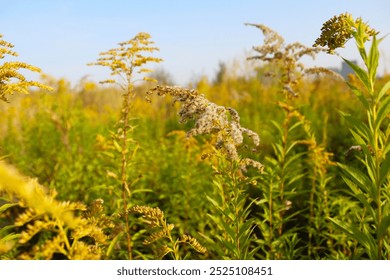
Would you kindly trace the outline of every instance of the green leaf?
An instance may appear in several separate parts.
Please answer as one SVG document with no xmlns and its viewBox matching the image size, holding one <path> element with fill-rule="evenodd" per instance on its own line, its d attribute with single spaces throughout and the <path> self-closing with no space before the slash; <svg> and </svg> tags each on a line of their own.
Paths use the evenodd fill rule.
<svg viewBox="0 0 390 280">
<path fill-rule="evenodd" d="M 367 197 L 367 194 L 360 193 L 356 191 L 357 189 L 356 185 L 355 187 L 355 191 L 353 190 L 352 190 L 353 194 L 352 195 L 362 203 L 370 216 L 374 217 L 375 220 L 377 216 L 374 208 L 372 207 L 371 202 L 373 199 L 369 197 Z M 352 184 L 354 184 L 353 182 L 343 176 L 342 175 L 343 180 L 347 182 L 346 180 L 350 181 L 347 183 L 350 187 L 351 189 Z"/>
<path fill-rule="evenodd" d="M 290 178 L 288 178 L 287 182 L 287 186 L 290 186 L 296 182 L 298 182 L 307 175 L 307 174 L 303 172 L 300 174 L 298 174 Z"/>
<path fill-rule="evenodd" d="M 350 166 L 339 163 L 338 162 L 338 166 L 342 168 L 344 172 L 345 175 L 354 183 L 364 192 L 369 194 L 372 198 L 377 197 L 377 191 L 375 186 L 371 180 L 367 177 L 367 175 L 358 169 Z"/>
<path fill-rule="evenodd" d="M 356 44 L 358 48 L 360 54 L 364 62 L 365 61 L 367 60 L 367 56 L 365 48 L 363 39 L 366 35 L 365 34 L 366 32 L 364 27 L 362 23 L 360 22 L 357 27 L 357 31 L 354 36 Z"/>
<path fill-rule="evenodd" d="M 20 238 L 21 234 L 11 233 L 2 238 L 1 239 L 2 242 L 5 242 L 13 240 Z"/>
<path fill-rule="evenodd" d="M 0 229 L 0 236 L 6 235 L 5 234 L 7 231 L 16 227 L 15 225 L 7 225 L 9 226 L 5 226 L 1 228 Z"/>
<path fill-rule="evenodd" d="M 366 65 L 368 70 L 369 76 L 369 78 L 371 82 L 371 84 L 374 84 L 374 81 L 376 77 L 377 67 L 378 69 L 379 57 L 378 42 L 375 35 L 374 37 L 373 35 L 373 39 L 370 50 L 367 60 L 367 64 Z"/>
<path fill-rule="evenodd" d="M 220 204 L 214 199 L 209 196 L 206 196 L 207 199 L 210 203 L 211 201 L 211 203 L 215 208 L 220 209 L 221 209 Z"/>
<path fill-rule="evenodd" d="M 377 237 L 378 239 L 382 238 L 382 237 L 386 232 L 389 228 L 390 224 L 390 215 L 386 215 L 382 220 L 377 230 Z"/>
<path fill-rule="evenodd" d="M 367 72 L 365 71 L 357 65 L 348 60 L 343 58 L 343 59 L 352 69 L 355 73 L 359 79 L 364 85 L 369 92 L 371 92 L 371 85 Z"/>
<path fill-rule="evenodd" d="M 223 259 L 228 260 L 228 259 L 232 259 L 232 257 L 236 259 L 238 258 L 237 253 L 236 247 L 235 247 L 233 243 L 226 240 L 222 239 L 222 237 L 218 236 L 218 238 L 222 244 L 227 250 L 228 248 L 228 252 L 230 252 L 230 254 L 223 256 Z M 230 255 L 233 254 L 233 256 Z"/>
<path fill-rule="evenodd" d="M 277 122 L 273 120 L 271 120 L 271 124 L 275 127 L 273 128 L 276 128 L 280 135 L 283 135 L 283 130 L 280 124 Z"/>
<path fill-rule="evenodd" d="M 120 153 L 122 152 L 122 148 L 115 139 L 114 141 L 113 139 L 113 143 L 116 150 Z"/>
<path fill-rule="evenodd" d="M 104 155 L 109 157 L 113 159 L 115 158 L 115 155 L 112 153 L 107 151 L 103 151 L 102 154 L 104 154 Z"/>
<path fill-rule="evenodd" d="M 292 126 L 288 128 L 288 132 L 291 133 L 296 129 L 297 129 L 305 122 L 301 121 L 298 121 L 292 125 L 290 125 Z"/>
<path fill-rule="evenodd" d="M 3 205 L 0 207 L 0 213 L 1 213 L 7 210 L 7 209 L 18 205 L 18 203 L 7 203 Z"/>
<path fill-rule="evenodd" d="M 254 222 L 251 218 L 251 220 L 248 220 L 242 224 L 240 224 L 239 232 L 238 233 L 238 237 L 242 245 L 249 241 L 250 239 L 252 231 L 253 233 L 254 227 Z"/>
<path fill-rule="evenodd" d="M 356 142 L 356 144 L 360 145 L 361 147 L 366 144 L 367 138 L 366 140 L 362 138 L 360 134 L 356 132 L 352 129 L 350 129 L 350 133 L 351 133 Z"/>
<path fill-rule="evenodd" d="M 293 166 L 297 164 L 298 164 L 300 158 L 302 158 L 306 153 L 307 152 L 302 152 L 291 156 L 286 159 L 284 165 L 284 169 L 286 169 L 290 166 L 288 165 L 293 165 Z"/>
<path fill-rule="evenodd" d="M 380 125 L 390 112 L 390 95 L 389 95 L 383 100 L 384 101 L 380 103 L 377 114 L 377 117 L 375 121 L 374 127 L 375 129 L 379 129 Z"/>
<path fill-rule="evenodd" d="M 353 116 L 341 112 L 341 113 L 344 118 L 350 125 L 352 129 L 358 133 L 361 137 L 367 141 L 367 142 L 372 143 L 372 134 L 370 130 L 367 125 Z"/>
<path fill-rule="evenodd" d="M 352 91 L 358 98 L 365 108 L 367 110 L 368 110 L 370 106 L 368 101 L 367 99 L 361 91 L 356 87 L 352 84 L 348 82 L 347 83 L 347 84 Z"/>
<path fill-rule="evenodd" d="M 363 232 L 356 227 L 352 224 L 347 225 L 340 221 L 331 218 L 327 218 L 333 223 L 348 235 L 348 236 L 357 241 L 364 247 L 365 247 L 368 254 L 372 259 L 377 259 L 377 247 L 375 241 L 371 235 Z"/>
<path fill-rule="evenodd" d="M 380 167 L 380 179 L 379 181 L 380 185 L 384 184 L 387 179 L 389 179 L 390 174 L 390 156 L 388 155 L 386 155 L 386 157 L 384 161 L 382 163 Z"/>
<path fill-rule="evenodd" d="M 381 100 L 382 98 L 387 92 L 390 88 L 390 81 L 388 81 L 382 88 L 379 93 L 378 96 L 378 100 Z"/>
<path fill-rule="evenodd" d="M 234 232 L 230 226 L 225 222 L 221 218 L 214 215 L 209 214 L 207 215 L 218 227 L 219 228 L 223 230 L 234 240 L 234 236 L 235 236 Z"/>
<path fill-rule="evenodd" d="M 106 253 L 106 257 L 109 257 L 111 254 L 114 248 L 114 247 L 118 241 L 119 237 L 120 239 L 121 237 L 124 233 L 122 232 L 120 233 L 112 239 L 107 249 Z"/>
<path fill-rule="evenodd" d="M 136 190 L 132 190 L 132 194 L 141 193 L 151 193 L 155 191 L 152 189 L 134 189 Z"/>
<path fill-rule="evenodd" d="M 292 142 L 294 143 L 290 143 L 292 144 L 288 146 L 285 153 L 285 156 L 287 156 L 293 149 L 298 143 L 297 141 Z M 302 154 L 304 154 L 303 152 Z"/>
</svg>

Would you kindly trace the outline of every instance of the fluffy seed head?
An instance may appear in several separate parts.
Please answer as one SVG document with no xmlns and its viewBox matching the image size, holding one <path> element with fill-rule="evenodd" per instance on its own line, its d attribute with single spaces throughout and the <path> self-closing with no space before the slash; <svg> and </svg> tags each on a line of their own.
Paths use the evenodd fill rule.
<svg viewBox="0 0 390 280">
<path fill-rule="evenodd" d="M 261 143 L 258 134 L 246 128 L 241 127 L 240 122 L 240 118 L 236 110 L 215 104 L 211 102 L 202 94 L 195 90 L 168 86 L 159 86 L 149 91 L 147 95 L 156 94 L 160 96 L 171 95 L 175 102 L 181 102 L 181 108 L 179 112 L 180 122 L 185 122 L 188 120 L 195 120 L 195 124 L 193 128 L 188 131 L 187 135 L 192 136 L 210 134 L 215 135 L 217 140 L 215 146 L 218 149 L 223 149 L 228 159 L 237 160 L 239 157 L 237 149 L 244 142 L 244 133 L 251 138 L 256 147 Z"/>
</svg>

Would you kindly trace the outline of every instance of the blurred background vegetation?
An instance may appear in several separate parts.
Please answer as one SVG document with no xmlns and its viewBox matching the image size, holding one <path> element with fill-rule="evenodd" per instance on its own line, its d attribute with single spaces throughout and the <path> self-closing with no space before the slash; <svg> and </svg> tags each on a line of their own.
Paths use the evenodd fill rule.
<svg viewBox="0 0 390 280">
<path fill-rule="evenodd" d="M 117 187 L 109 172 L 110 162 L 107 145 L 111 131 L 118 119 L 121 105 L 121 91 L 114 87 L 101 86 L 84 78 L 74 87 L 64 79 L 57 80 L 48 76 L 42 76 L 42 82 L 54 88 L 53 92 L 34 91 L 27 95 L 15 95 L 10 97 L 10 103 L 0 103 L 0 156 L 13 165 L 24 175 L 35 178 L 44 186 L 56 189 L 60 200 L 81 201 L 88 205 L 99 198 L 104 200 L 105 211 L 109 214 L 115 212 Z M 212 192 L 213 172 L 207 159 L 201 157 L 212 148 L 204 138 L 187 138 L 185 132 L 191 124 L 178 124 L 178 108 L 169 101 L 156 98 L 150 103 L 145 102 L 145 92 L 151 87 L 147 84 L 141 84 L 136 87 L 137 97 L 134 103 L 132 123 L 135 127 L 132 137 L 139 146 L 127 175 L 134 180 L 132 205 L 146 205 L 162 209 L 170 223 L 174 223 L 180 234 L 193 234 L 206 248 L 214 245 L 205 237 L 214 235 L 207 214 L 214 212 L 204 196 Z M 283 110 L 276 104 L 282 97 L 274 80 L 266 75 L 270 66 L 255 66 L 246 62 L 241 65 L 236 63 L 221 63 L 215 77 L 203 77 L 189 85 L 205 95 L 209 100 L 223 106 L 235 108 L 240 115 L 242 125 L 258 133 L 262 139 L 259 151 L 251 157 L 265 164 L 265 157 L 275 157 L 272 145 L 276 137 L 272 122 L 283 122 Z M 300 95 L 291 101 L 309 121 L 317 139 L 332 155 L 332 161 L 345 162 L 353 165 L 356 159 L 349 157 L 347 151 L 354 144 L 340 114 L 340 110 L 364 119 L 362 107 L 343 82 L 328 76 L 313 76 L 300 81 Z M 353 254 L 348 251 L 348 243 L 343 244 L 344 252 L 340 253 L 340 247 L 328 245 L 314 253 L 305 247 L 308 241 L 307 220 L 310 183 L 308 178 L 303 175 L 298 182 L 300 186 L 288 211 L 298 214 L 286 225 L 297 230 L 300 250 L 289 257 L 296 258 L 350 258 Z M 330 179 L 327 185 L 328 191 L 336 194 L 329 203 L 333 215 L 347 215 L 354 203 L 343 196 L 343 185 L 337 168 L 329 167 L 328 174 Z M 152 74 L 159 84 L 170 85 L 174 83 L 168 72 L 161 69 Z M 307 173 L 312 163 L 306 155 L 297 167 L 301 175 Z M 248 192 L 252 200 L 262 197 L 262 188 L 249 186 Z M 218 252 L 209 249 L 209 254 L 204 258 L 219 258 Z M 148 251 L 140 245 L 138 257 L 146 255 Z M 379 86 L 390 79 L 388 75 L 378 79 Z M 253 205 L 252 215 L 260 219 L 258 209 Z M 345 78 L 351 83 L 358 83 L 352 74 Z M 255 257 L 260 258 L 268 257 L 259 251 Z M 255 231 L 256 238 L 261 239 L 261 233 Z M 242 154 L 250 153 L 243 146 Z"/>
</svg>

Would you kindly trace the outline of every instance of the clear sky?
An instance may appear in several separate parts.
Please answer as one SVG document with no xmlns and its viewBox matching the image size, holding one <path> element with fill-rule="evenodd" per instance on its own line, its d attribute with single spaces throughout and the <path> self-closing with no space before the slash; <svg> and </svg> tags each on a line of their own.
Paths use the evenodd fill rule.
<svg viewBox="0 0 390 280">
<path fill-rule="evenodd" d="M 157 54 L 165 61 L 160 65 L 171 74 L 177 84 L 184 84 L 203 75 L 214 76 L 220 61 L 228 62 L 238 58 L 244 59 L 244 53 L 250 50 L 252 46 L 261 44 L 263 39 L 260 31 L 252 27 L 244 26 L 244 22 L 265 24 L 283 36 L 288 43 L 298 41 L 306 45 L 311 46 L 320 33 L 321 25 L 332 16 L 345 12 L 351 12 L 355 18 L 360 16 L 383 35 L 390 33 L 390 0 L 296 0 L 292 1 L 270 0 L 223 0 L 137 0 L 54 0 L 0 0 L 0 34 L 4 35 L 5 40 L 14 44 L 20 60 L 42 68 L 44 72 L 57 78 L 64 77 L 74 83 L 87 74 L 93 80 L 109 78 L 108 72 L 100 67 L 89 67 L 86 63 L 95 61 L 99 52 L 116 47 L 118 42 L 126 41 L 140 31 L 149 32 L 161 51 Z M 382 71 L 390 72 L 390 36 L 385 39 L 380 48 L 382 53 Z M 340 66 L 340 58 L 322 54 L 313 64 L 320 66 Z M 349 42 L 347 47 L 340 52 L 347 59 L 357 59 L 353 43 Z"/>
</svg>

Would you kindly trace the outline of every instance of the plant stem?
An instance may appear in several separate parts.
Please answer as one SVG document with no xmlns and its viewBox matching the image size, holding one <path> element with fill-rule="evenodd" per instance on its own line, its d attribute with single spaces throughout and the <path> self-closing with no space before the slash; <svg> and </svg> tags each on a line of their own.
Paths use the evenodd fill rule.
<svg viewBox="0 0 390 280">
<path fill-rule="evenodd" d="M 280 164 L 281 166 L 281 178 L 279 194 L 280 198 L 280 201 L 283 206 L 284 202 L 284 195 L 285 183 L 286 171 L 285 167 L 287 148 L 288 138 L 288 134 L 290 119 L 289 113 L 286 113 L 286 118 L 283 127 L 284 129 L 283 134 L 282 145 L 283 143 L 283 148 L 281 156 L 282 156 Z M 283 232 L 283 221 L 282 223 L 283 218 L 283 214 L 284 213 L 280 212 L 280 225 L 278 229 L 278 233 L 280 237 L 281 236 Z"/>
<path fill-rule="evenodd" d="M 122 186 L 122 194 L 125 222 L 126 229 L 127 243 L 128 256 L 131 261 L 132 255 L 131 236 L 128 216 L 127 209 L 127 194 L 130 198 L 131 192 L 128 186 L 127 179 L 127 175 L 126 171 L 128 156 L 127 139 L 129 124 L 130 111 L 131 105 L 131 101 L 134 94 L 133 89 L 132 83 L 128 82 L 127 87 L 127 92 L 123 95 L 123 99 L 122 114 L 121 120 L 123 123 L 122 148 L 121 176 Z"/>
<path fill-rule="evenodd" d="M 374 127 L 373 132 L 373 151 L 375 159 L 375 186 L 377 189 L 377 195 L 376 199 L 377 209 L 377 223 L 376 228 L 378 229 L 382 222 L 382 213 L 381 196 L 380 173 L 380 154 L 379 141 L 378 128 Z M 377 107 L 379 101 L 374 99 L 372 106 L 372 122 L 374 125 L 377 121 Z M 383 237 L 379 237 L 377 241 L 378 247 L 378 259 L 382 258 Z M 374 96 L 374 93 L 372 89 L 371 96 Z M 373 89 L 373 85 L 371 87 Z"/>
<path fill-rule="evenodd" d="M 272 178 L 269 187 L 269 214 L 269 224 L 270 222 L 269 229 L 269 244 L 270 250 L 271 256 L 270 254 L 270 259 L 273 259 L 273 243 L 272 245 L 273 239 L 273 181 Z"/>
<path fill-rule="evenodd" d="M 232 180 L 232 185 L 233 189 L 232 189 L 234 196 L 232 201 L 233 203 L 233 207 L 235 218 L 235 224 L 234 222 L 235 228 L 235 244 L 237 251 L 238 255 L 237 256 L 238 259 L 242 259 L 243 255 L 241 251 L 240 240 L 240 225 L 242 221 L 240 221 L 239 215 L 239 211 L 242 210 L 239 204 L 240 202 L 238 201 L 240 189 L 239 190 L 240 187 L 237 181 L 237 177 L 234 173 L 234 168 L 231 162 L 230 167 L 230 176 Z"/>
</svg>

